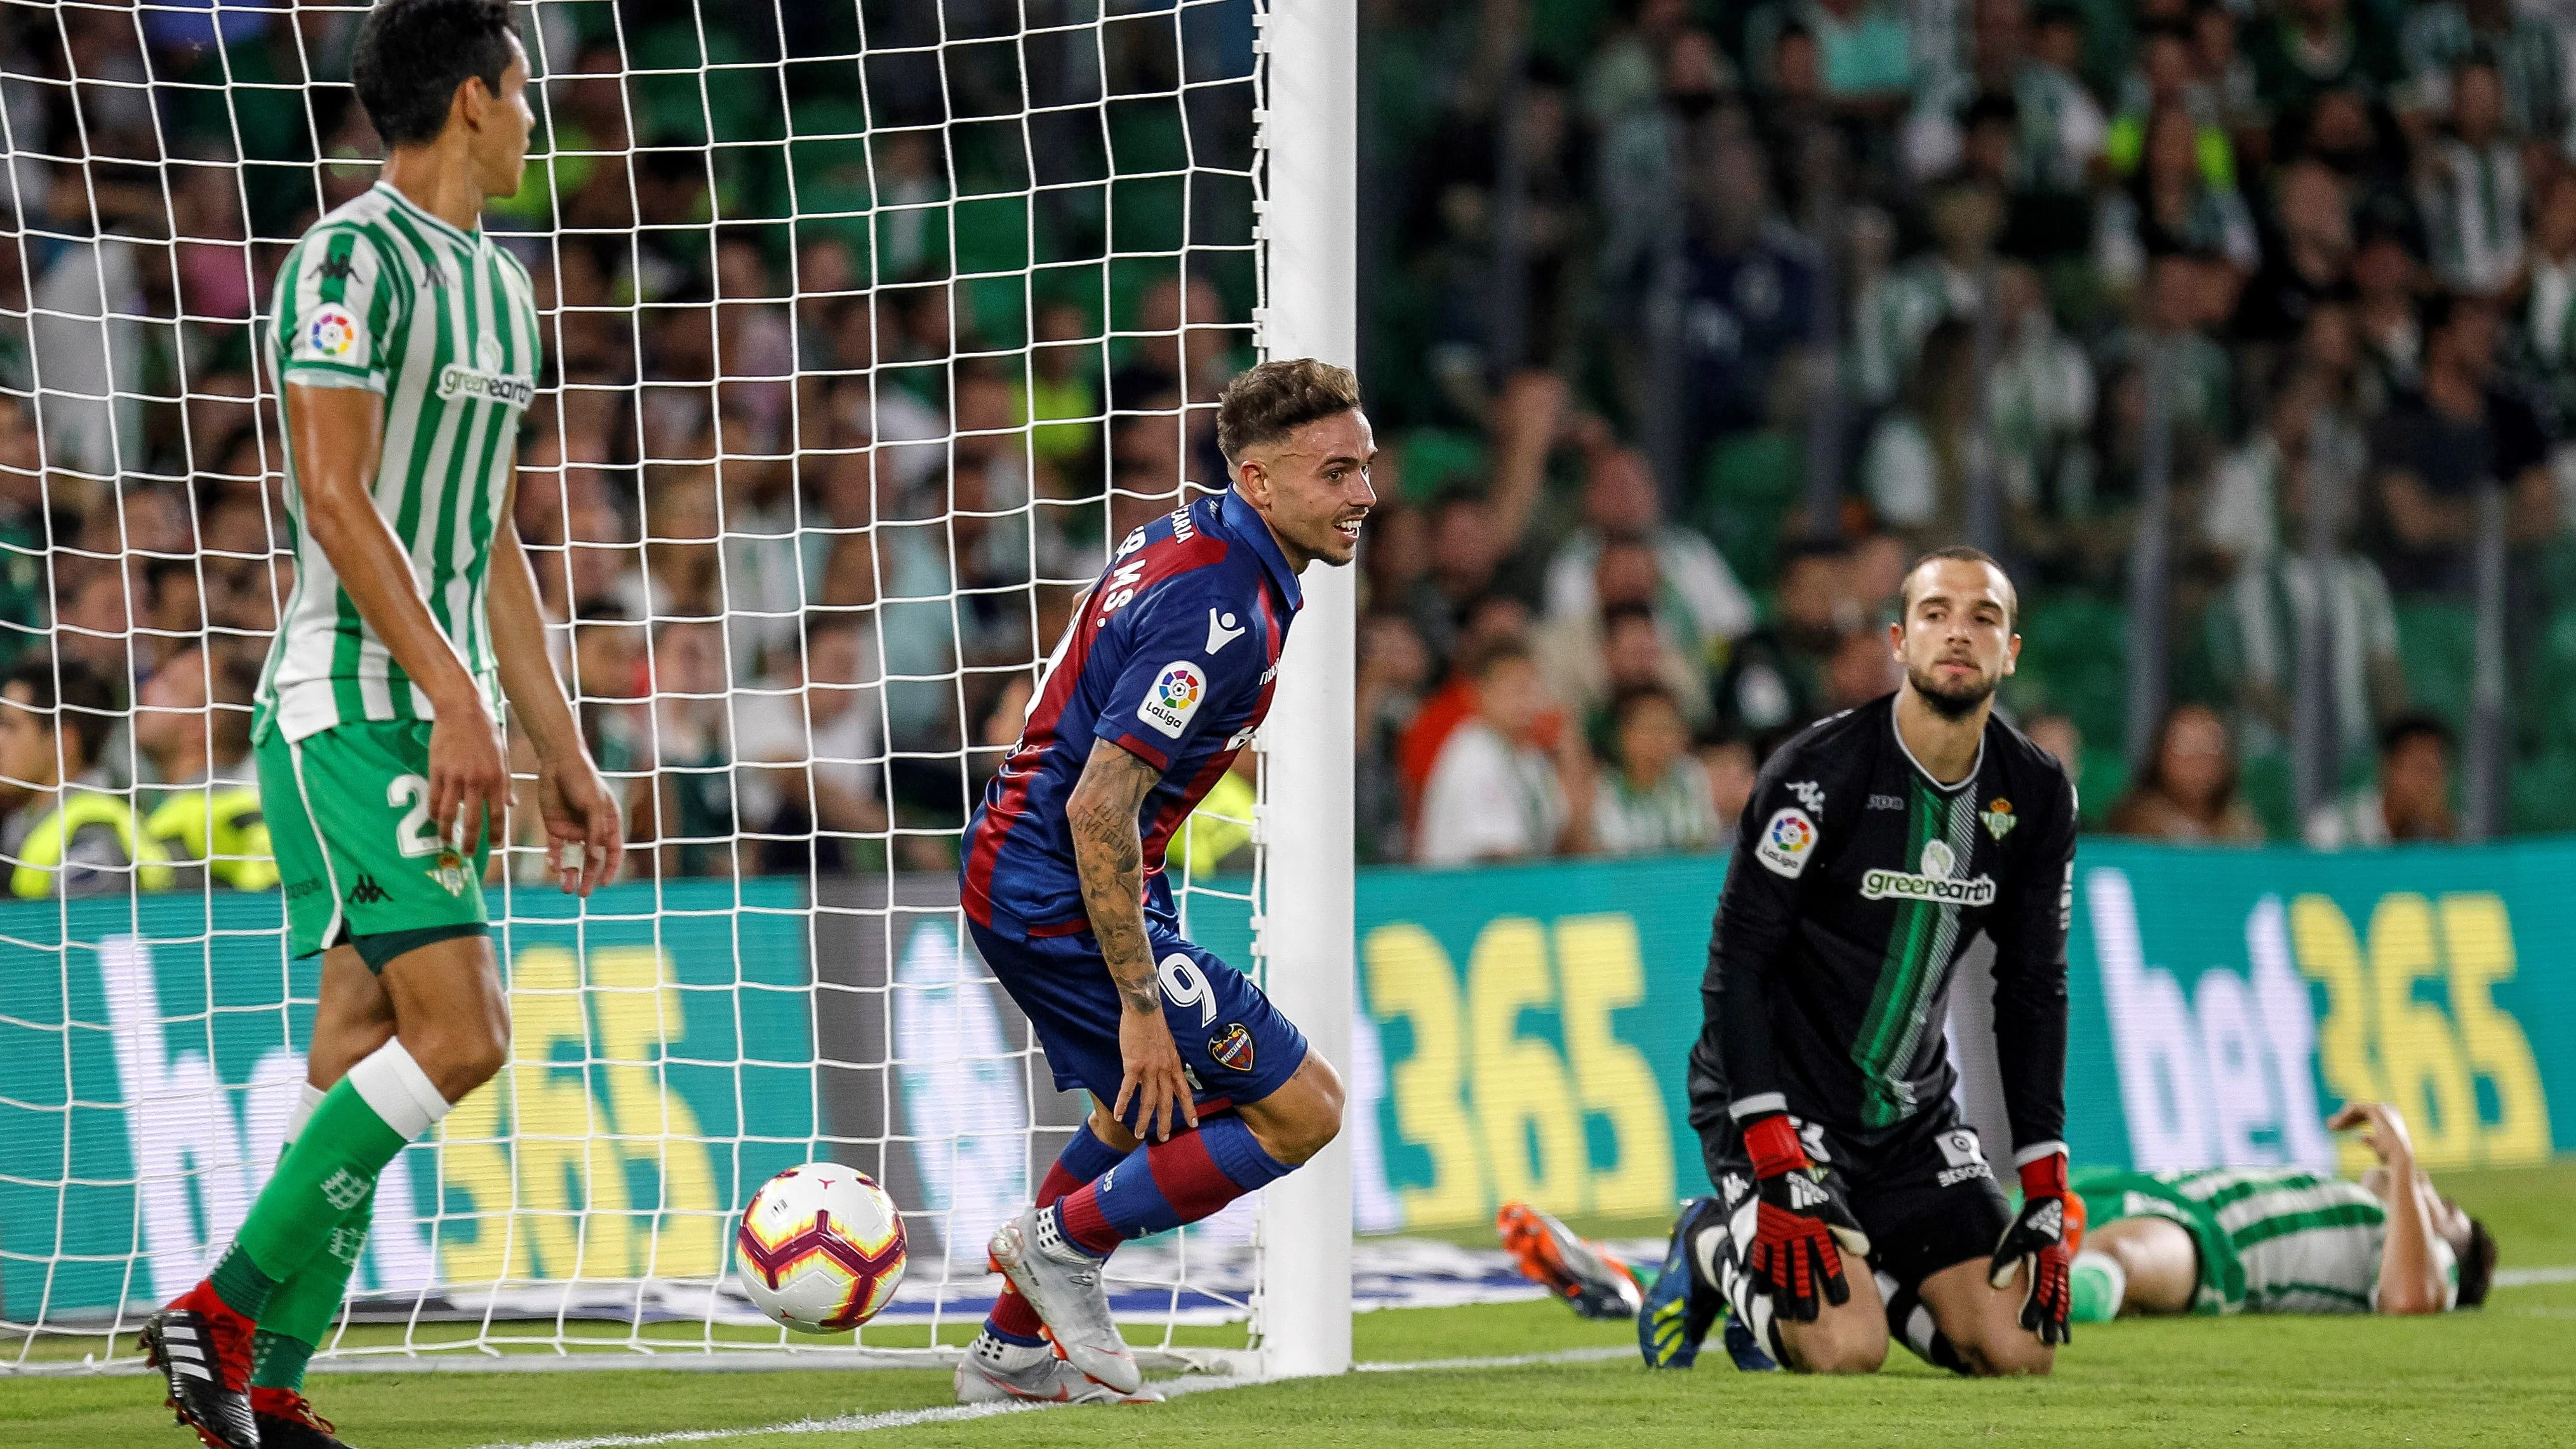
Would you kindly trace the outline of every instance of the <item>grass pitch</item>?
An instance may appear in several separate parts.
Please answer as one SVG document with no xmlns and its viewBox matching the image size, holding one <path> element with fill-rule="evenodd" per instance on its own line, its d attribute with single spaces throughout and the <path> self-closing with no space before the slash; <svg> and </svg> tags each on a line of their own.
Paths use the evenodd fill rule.
<svg viewBox="0 0 2576 1449">
<path fill-rule="evenodd" d="M 1628 1356 L 1524 1366 L 1374 1372 L 1193 1394 L 1159 1408 L 1063 1410 L 863 1431 L 773 1432 L 789 1421 L 897 1413 L 948 1404 L 947 1373 L 906 1371 L 317 1374 L 316 1403 L 365 1449 L 418 1449 L 612 1439 L 746 1446 L 1050 1445 L 1302 1442 L 1394 1446 L 1556 1442 L 1657 1446 L 1771 1435 L 1828 1441 L 1836 1449 L 1878 1445 L 2479 1444 L 2530 1446 L 2576 1441 L 2576 1280 L 2499 1288 L 2483 1312 L 2419 1320 L 2257 1318 L 2145 1321 L 2081 1328 L 2050 1381 L 1966 1382 L 1929 1370 L 1898 1348 L 1880 1377 L 1831 1381 L 1735 1374 L 1713 1342 L 1697 1371 L 1651 1375 Z M 1364 1314 L 1355 1324 L 1358 1357 L 1376 1365 L 1632 1347 L 1628 1326 L 1584 1323 L 1552 1302 Z M 37 1449 L 184 1445 L 147 1378 L 0 1379 L 0 1442 Z M 2546 1168 L 2451 1175 L 2444 1183 L 2497 1231 L 2507 1270 L 2576 1266 L 2576 1160 Z"/>
</svg>

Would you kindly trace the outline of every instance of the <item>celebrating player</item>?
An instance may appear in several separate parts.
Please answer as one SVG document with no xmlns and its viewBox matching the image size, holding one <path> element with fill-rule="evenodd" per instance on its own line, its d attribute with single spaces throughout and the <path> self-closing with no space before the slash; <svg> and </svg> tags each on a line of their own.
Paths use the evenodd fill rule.
<svg viewBox="0 0 2576 1449">
<path fill-rule="evenodd" d="M 1334 1071 L 1241 973 L 1181 936 L 1163 858 L 1170 837 L 1263 721 L 1307 563 L 1349 564 L 1370 507 L 1373 439 L 1350 371 L 1306 359 L 1263 363 L 1233 381 L 1220 400 L 1216 432 L 1235 485 L 1133 531 L 1083 600 L 1048 663 L 1022 732 L 969 825 L 960 891 L 976 947 L 1037 1030 L 1060 1089 L 1088 1089 L 1095 1107 L 1046 1176 L 1034 1206 L 995 1233 L 990 1252 L 1010 1284 L 955 1374 L 961 1401 L 1154 1399 L 1111 1319 L 1102 1267 L 1120 1242 L 1197 1221 L 1309 1160 L 1339 1133 L 1343 1089 Z"/>
<path fill-rule="evenodd" d="M 2382 1165 L 2352 1183 L 2293 1168 L 2142 1172 L 2096 1169 L 2074 1175 L 2090 1222 L 2072 1269 L 2073 1316 L 2079 1321 L 2104 1321 L 2125 1313 L 2143 1315 L 2263 1313 L 2415 1315 L 2479 1305 L 2492 1283 L 2498 1250 L 2485 1227 L 2434 1190 L 2430 1177 L 2417 1168 L 2403 1118 L 2381 1103 L 2351 1103 L 2328 1123 L 2337 1130 L 2357 1128 Z"/>
<path fill-rule="evenodd" d="M 1971 1374 L 2046 1373 L 2067 1331 L 2069 1251 L 2062 1234 L 2068 1164 L 2062 1140 L 2066 911 L 2076 824 L 2073 790 L 2055 760 L 1990 713 L 1992 694 L 2018 655 L 2015 590 L 2001 568 L 1978 550 L 1954 547 L 1923 558 L 1907 576 L 1890 639 L 1905 676 L 1897 693 L 1820 722 L 1781 748 L 1762 770 L 1718 906 L 1703 992 L 1706 1021 L 1690 1059 L 1689 1100 L 1716 1196 L 1686 1207 L 1639 1331 L 1649 1365 L 1685 1366 L 1721 1307 L 1732 1309 L 1726 1341 L 1739 1367 L 1870 1373 L 1882 1365 L 1892 1331 L 1929 1361 Z M 1952 963 L 1980 930 L 1995 942 L 1995 1035 L 2024 1203 L 2011 1214 L 1975 1133 L 1958 1119 L 1943 1026 Z"/>
<path fill-rule="evenodd" d="M 493 686 L 504 688 L 539 762 L 539 802 L 563 889 L 583 896 L 619 869 L 620 823 L 548 661 L 533 575 L 511 523 L 517 432 L 538 376 L 537 316 L 526 271 L 476 229 L 483 201 L 517 191 L 533 119 L 523 93 L 528 69 L 504 0 L 379 0 L 361 26 L 354 59 L 355 92 L 389 150 L 380 181 L 310 229 L 283 265 L 269 344 L 283 388 L 296 585 L 259 688 L 253 748 L 296 955 L 323 954 L 305 1094 L 274 1172 L 208 1279 L 147 1320 L 142 1337 L 180 1419 L 215 1449 L 325 1449 L 339 1443 L 300 1393 L 304 1364 L 332 1320 L 365 1240 L 378 1171 L 503 1063 L 508 1011 L 486 925 L 483 871 L 509 788 Z"/>
</svg>

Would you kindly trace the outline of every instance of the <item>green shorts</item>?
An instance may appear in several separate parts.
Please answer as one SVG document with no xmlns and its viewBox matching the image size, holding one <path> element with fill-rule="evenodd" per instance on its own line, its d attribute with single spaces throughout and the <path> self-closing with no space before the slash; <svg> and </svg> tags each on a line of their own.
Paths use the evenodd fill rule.
<svg viewBox="0 0 2576 1449">
<path fill-rule="evenodd" d="M 2152 1174 L 2119 1169 L 2099 1168 L 2076 1171 L 2069 1183 L 2085 1203 L 2087 1233 L 2122 1218 L 2157 1216 L 2175 1222 L 2190 1235 L 2197 1253 L 2199 1283 L 2190 1312 L 2209 1316 L 2241 1312 L 2246 1300 L 2246 1274 L 2230 1236 L 2211 1207 Z"/>
<path fill-rule="evenodd" d="M 264 730 L 254 748 L 263 804 L 282 884 L 291 954 L 301 957 L 339 944 L 357 944 L 372 970 L 404 950 L 439 939 L 489 930 L 483 880 L 490 849 L 489 831 L 483 830 L 470 854 L 441 841 L 431 823 L 428 760 L 431 721 L 343 723 L 293 743 L 275 728 Z"/>
</svg>

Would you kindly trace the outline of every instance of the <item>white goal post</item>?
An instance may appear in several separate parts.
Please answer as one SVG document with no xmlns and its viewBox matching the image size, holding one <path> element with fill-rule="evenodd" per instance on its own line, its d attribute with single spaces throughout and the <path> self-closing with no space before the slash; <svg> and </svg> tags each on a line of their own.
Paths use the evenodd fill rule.
<svg viewBox="0 0 2576 1449">
<path fill-rule="evenodd" d="M 1270 996 L 1327 1059 L 1349 1073 L 1355 1000 L 1353 738 L 1357 584 L 1351 570 L 1310 569 L 1303 580 L 1304 605 L 1284 657 L 1270 725 L 1263 732 L 1268 763 L 1267 883 L 1262 930 Z M 1269 357 L 1310 357 L 1354 368 L 1358 361 L 1356 296 L 1357 86 L 1356 0 L 1274 0 L 1266 24 L 1265 186 L 1257 231 L 1266 255 L 1266 305 L 1256 320 L 1259 347 Z M 1262 1224 L 1267 1290 L 1261 1322 L 1266 1371 L 1283 1375 L 1335 1374 L 1350 1368 L 1352 1200 L 1348 1131 L 1341 1140 L 1265 1193 Z"/>
</svg>

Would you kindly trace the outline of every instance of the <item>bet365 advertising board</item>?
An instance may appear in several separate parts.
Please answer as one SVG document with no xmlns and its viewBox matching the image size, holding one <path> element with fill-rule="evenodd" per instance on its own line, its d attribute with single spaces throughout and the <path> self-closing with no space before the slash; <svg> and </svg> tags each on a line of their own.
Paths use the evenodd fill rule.
<svg viewBox="0 0 2576 1449">
<path fill-rule="evenodd" d="M 770 1172 L 813 1155 L 836 1155 L 878 1175 L 917 1214 L 915 1251 L 975 1259 L 988 1224 L 1013 1209 L 1082 1106 L 1051 1091 L 1026 1026 L 956 940 L 952 881 L 826 882 L 819 910 L 801 880 L 621 886 L 595 896 L 581 921 L 550 891 L 516 893 L 505 938 L 516 1037 L 510 1066 L 388 1171 L 358 1288 L 556 1312 L 574 1304 L 548 1283 L 706 1280 L 721 1271 L 727 1214 Z M 2399 1102 L 2430 1170 L 2536 1161 L 2576 1143 L 2576 841 L 2322 856 L 2293 851 L 2187 851 L 2087 840 L 2079 853 L 2073 904 L 2068 1140 L 2081 1163 L 2361 1165 L 2321 1124 L 2343 1099 Z M 1516 1197 L 1571 1213 L 1650 1219 L 1705 1185 L 1683 1091 L 1721 859 L 1671 858 L 1468 870 L 1362 872 L 1357 896 L 1360 1015 L 1348 1064 L 1357 1222 L 1365 1232 L 1469 1225 Z M 165 1295 L 193 1279 L 247 1210 L 296 1099 L 317 968 L 282 956 L 275 896 L 219 896 L 0 905 L 0 1319 L 62 1321 Z M 1971 980 L 1953 998 L 1953 1039 L 1972 1121 L 1991 1045 Z M 1207 902 L 1193 928 L 1228 960 L 1246 960 L 1245 922 Z"/>
</svg>

